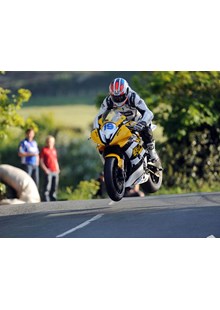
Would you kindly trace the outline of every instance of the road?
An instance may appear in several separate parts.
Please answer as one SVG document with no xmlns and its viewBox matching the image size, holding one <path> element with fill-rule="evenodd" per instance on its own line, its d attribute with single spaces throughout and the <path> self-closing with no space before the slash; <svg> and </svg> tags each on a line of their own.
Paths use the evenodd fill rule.
<svg viewBox="0 0 220 310">
<path fill-rule="evenodd" d="M 106 238 L 195 238 L 220 237 L 220 192 L 215 193 L 201 193 L 178 195 L 167 195 L 149 196 L 142 198 L 125 198 L 117 203 L 107 199 L 76 201 L 70 201 L 44 202 L 37 204 L 9 205 L 0 206 L 0 238 Z"/>
</svg>

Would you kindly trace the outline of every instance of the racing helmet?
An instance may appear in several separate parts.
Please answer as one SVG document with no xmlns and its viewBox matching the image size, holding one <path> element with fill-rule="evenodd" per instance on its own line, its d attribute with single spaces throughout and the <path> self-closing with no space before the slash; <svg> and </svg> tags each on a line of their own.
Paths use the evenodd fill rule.
<svg viewBox="0 0 220 310">
<path fill-rule="evenodd" d="M 124 105 L 126 102 L 128 98 L 129 88 L 130 90 L 128 83 L 125 79 L 121 78 L 116 78 L 110 83 L 109 87 L 109 91 L 111 98 L 113 102 L 116 107 L 120 107 Z"/>
</svg>

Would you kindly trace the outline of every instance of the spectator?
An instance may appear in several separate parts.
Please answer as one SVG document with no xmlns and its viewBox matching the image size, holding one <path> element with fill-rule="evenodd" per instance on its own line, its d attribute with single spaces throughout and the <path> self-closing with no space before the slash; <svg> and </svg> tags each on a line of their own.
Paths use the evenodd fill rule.
<svg viewBox="0 0 220 310">
<path fill-rule="evenodd" d="M 138 184 L 132 187 L 126 188 L 125 194 L 124 197 L 144 197 L 145 195 L 140 189 L 140 185 Z"/>
<path fill-rule="evenodd" d="M 34 129 L 30 128 L 26 130 L 26 138 L 19 143 L 19 145 L 18 156 L 21 157 L 21 162 L 23 170 L 24 170 L 32 177 L 36 184 L 39 189 L 39 151 L 37 142 L 34 139 L 35 134 Z"/>
<path fill-rule="evenodd" d="M 44 179 L 43 196 L 43 200 L 46 201 L 56 201 L 57 199 L 57 193 L 59 182 L 59 175 L 60 171 L 59 166 L 57 155 L 57 151 L 55 147 L 55 139 L 53 136 L 49 135 L 46 139 L 46 144 L 42 149 L 40 153 L 40 165 L 44 172 Z"/>
<path fill-rule="evenodd" d="M 106 188 L 105 185 L 104 176 L 104 172 L 102 171 L 99 175 L 98 179 L 97 180 L 99 183 L 99 189 L 96 194 L 96 198 L 106 198 L 107 196 Z"/>
</svg>

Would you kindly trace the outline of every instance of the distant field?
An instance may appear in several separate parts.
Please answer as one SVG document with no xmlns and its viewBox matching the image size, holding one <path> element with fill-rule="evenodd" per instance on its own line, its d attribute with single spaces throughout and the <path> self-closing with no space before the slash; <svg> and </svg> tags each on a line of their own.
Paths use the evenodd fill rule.
<svg viewBox="0 0 220 310">
<path fill-rule="evenodd" d="M 53 106 L 47 107 L 23 107 L 19 112 L 24 118 L 31 117 L 39 117 L 45 114 L 51 114 L 58 125 L 64 125 L 70 127 L 75 127 L 80 128 L 83 130 L 87 130 L 89 125 L 93 122 L 95 116 L 98 110 L 95 106 L 87 105 L 81 105 L 80 104 L 76 105 Z"/>
<path fill-rule="evenodd" d="M 52 96 L 38 96 L 32 95 L 32 96 L 29 102 L 27 103 L 28 107 L 33 107 L 38 106 L 36 107 L 50 106 L 73 105 L 82 103 L 86 105 L 94 105 L 95 103 L 95 99 L 97 95 L 97 92 L 91 92 L 87 93 L 83 92 L 82 93 L 77 95 L 75 94 L 67 94 Z"/>
</svg>

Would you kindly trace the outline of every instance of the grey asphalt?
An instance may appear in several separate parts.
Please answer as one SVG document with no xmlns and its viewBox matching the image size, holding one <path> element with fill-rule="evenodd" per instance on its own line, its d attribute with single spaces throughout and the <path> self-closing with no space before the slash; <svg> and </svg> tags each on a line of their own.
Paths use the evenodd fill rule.
<svg viewBox="0 0 220 310">
<path fill-rule="evenodd" d="M 63 237 L 74 238 L 206 238 L 210 236 L 220 238 L 220 192 L 215 193 L 200 193 L 180 195 L 153 195 L 142 198 L 125 198 L 117 203 L 113 202 L 109 199 L 90 200 L 78 201 L 61 201 L 35 204 L 9 205 L 0 205 L 0 238 L 59 238 Z"/>
</svg>

